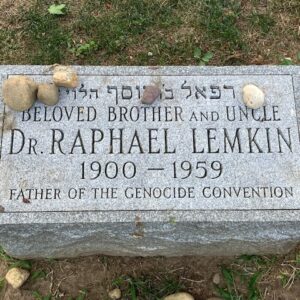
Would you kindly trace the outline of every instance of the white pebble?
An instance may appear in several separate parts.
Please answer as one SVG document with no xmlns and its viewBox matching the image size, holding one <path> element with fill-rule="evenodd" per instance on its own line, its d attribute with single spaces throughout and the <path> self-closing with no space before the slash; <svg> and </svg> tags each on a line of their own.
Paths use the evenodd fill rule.
<svg viewBox="0 0 300 300">
<path fill-rule="evenodd" d="M 220 283 L 220 276 L 217 272 L 213 277 L 212 281 L 213 281 L 214 284 L 219 285 Z"/>
<path fill-rule="evenodd" d="M 256 86 L 252 84 L 247 84 L 249 85 L 244 86 L 243 91 L 243 101 L 246 106 L 252 109 L 256 109 L 262 107 L 265 101 L 265 97 L 264 93 L 261 89 Z"/>
<path fill-rule="evenodd" d="M 121 290 L 118 288 L 111 290 L 108 294 L 109 298 L 115 300 L 122 298 L 121 297 Z"/>
<path fill-rule="evenodd" d="M 15 289 L 17 289 L 21 287 L 26 281 L 29 278 L 30 274 L 27 270 L 25 270 L 18 268 L 11 268 L 7 273 L 5 277 L 8 283 Z"/>
<path fill-rule="evenodd" d="M 193 296 L 189 294 L 184 292 L 179 292 L 181 293 L 176 293 L 168 296 L 163 299 L 164 300 L 194 300 L 194 297 Z"/>
</svg>

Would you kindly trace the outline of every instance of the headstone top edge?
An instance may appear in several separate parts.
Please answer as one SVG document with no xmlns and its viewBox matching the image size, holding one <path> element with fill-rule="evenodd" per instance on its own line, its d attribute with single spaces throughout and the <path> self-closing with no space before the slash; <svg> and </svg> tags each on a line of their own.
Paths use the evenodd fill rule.
<svg viewBox="0 0 300 300">
<path fill-rule="evenodd" d="M 216 222 L 227 223 L 249 222 L 253 223 L 260 222 L 265 223 L 277 221 L 282 221 L 295 222 L 299 223 L 300 214 L 300 210 L 285 210 L 284 215 L 282 210 L 273 211 L 271 210 L 248 210 L 243 211 L 227 210 L 222 211 L 214 210 L 205 210 L 201 211 L 197 210 L 189 211 L 173 211 L 115 211 L 63 212 L 31 212 L 9 213 L 4 213 L 0 215 L 0 225 L 9 224 L 63 224 L 96 223 L 127 223 L 134 222 L 137 217 L 144 223 L 177 223 L 189 221 L 190 222 L 203 222 L 212 223 Z"/>
<path fill-rule="evenodd" d="M 189 75 L 243 75 L 241 74 L 250 75 L 300 75 L 300 66 L 263 65 L 235 66 L 159 66 L 82 66 L 74 65 L 74 67 L 79 74 L 104 75 L 120 76 L 125 75 L 140 75 L 149 74 L 165 76 L 170 75 L 182 75 L 180 76 Z M 31 75 L 46 74 L 44 75 L 52 74 L 51 66 L 47 65 L 0 65 L 0 74 L 18 74 Z"/>
</svg>

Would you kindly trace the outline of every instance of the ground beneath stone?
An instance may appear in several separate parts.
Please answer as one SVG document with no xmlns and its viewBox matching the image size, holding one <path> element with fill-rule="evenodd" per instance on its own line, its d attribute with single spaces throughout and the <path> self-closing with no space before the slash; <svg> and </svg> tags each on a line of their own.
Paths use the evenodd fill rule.
<svg viewBox="0 0 300 300">
<path fill-rule="evenodd" d="M 244 256 L 239 258 L 229 257 L 219 257 L 139 258 L 99 256 L 91 256 L 82 258 L 54 260 L 42 260 L 29 262 L 31 271 L 31 277 L 20 290 L 14 290 L 5 283 L 2 289 L 0 300 L 22 299 L 27 300 L 31 299 L 46 300 L 53 299 L 80 300 L 84 299 L 95 300 L 108 300 L 108 291 L 116 287 L 121 287 L 123 299 L 133 300 L 156 299 L 161 299 L 162 296 L 175 291 L 186 291 L 192 294 L 196 300 L 202 300 L 218 295 L 222 299 L 230 299 L 235 300 L 240 299 L 295 300 L 300 299 L 300 273 L 299 248 L 285 256 Z M 4 278 L 6 272 L 12 264 L 6 260 L 2 260 L 0 264 L 0 278 Z M 220 274 L 220 282 L 217 286 L 212 282 L 215 274 Z M 27 267 L 27 261 L 16 261 L 20 266 Z M 253 279 L 258 273 L 257 280 Z"/>
</svg>

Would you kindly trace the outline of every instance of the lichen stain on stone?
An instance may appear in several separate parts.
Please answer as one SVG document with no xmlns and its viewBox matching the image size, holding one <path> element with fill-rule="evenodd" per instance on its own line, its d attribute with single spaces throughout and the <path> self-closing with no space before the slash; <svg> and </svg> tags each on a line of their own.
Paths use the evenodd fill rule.
<svg viewBox="0 0 300 300">
<path fill-rule="evenodd" d="M 132 235 L 136 238 L 143 238 L 144 236 L 144 225 L 141 221 L 141 218 L 138 216 L 136 216 L 135 219 L 135 226 L 136 228 L 133 234 Z"/>
<path fill-rule="evenodd" d="M 4 114 L 2 112 L 0 115 L 0 132 L 2 132 L 4 133 L 11 130 L 15 127 L 15 118 L 12 112 L 8 112 Z M 4 120 L 4 125 L 3 123 Z"/>
<path fill-rule="evenodd" d="M 5 208 L 4 207 L 0 205 L 0 213 L 1 213 L 5 212 Z"/>
<path fill-rule="evenodd" d="M 160 66 L 149 66 L 148 68 L 151 70 L 155 70 L 160 69 Z"/>
</svg>

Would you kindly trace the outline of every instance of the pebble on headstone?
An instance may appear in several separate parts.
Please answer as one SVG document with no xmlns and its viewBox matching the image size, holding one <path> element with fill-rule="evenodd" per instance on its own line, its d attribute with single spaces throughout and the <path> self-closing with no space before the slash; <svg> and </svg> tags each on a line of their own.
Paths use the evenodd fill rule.
<svg viewBox="0 0 300 300">
<path fill-rule="evenodd" d="M 78 81 L 78 77 L 76 71 L 72 68 L 67 66 L 63 66 L 57 65 L 59 66 L 54 67 L 53 74 L 53 82 L 58 86 L 66 87 L 69 88 L 73 88 L 77 87 L 79 83 Z"/>
<path fill-rule="evenodd" d="M 25 270 L 18 268 L 11 268 L 7 273 L 5 277 L 8 283 L 15 289 L 17 289 L 21 287 L 26 281 L 29 278 L 30 274 L 27 270 Z"/>
<path fill-rule="evenodd" d="M 3 86 L 3 95 L 4 103 L 12 109 L 16 111 L 24 111 L 32 107 L 36 99 L 37 88 L 37 84 L 30 78 L 26 76 L 15 76 L 11 77 L 4 81 Z"/>
<path fill-rule="evenodd" d="M 59 94 L 57 86 L 53 84 L 43 83 L 38 85 L 38 91 L 37 96 L 38 100 L 39 100 L 46 105 L 52 106 L 57 104 L 59 100 Z"/>
<path fill-rule="evenodd" d="M 264 93 L 261 89 L 256 86 L 252 84 L 247 84 L 249 85 L 244 86 L 243 91 L 243 101 L 246 106 L 252 109 L 256 109 L 262 107 L 265 101 L 265 97 Z"/>
<path fill-rule="evenodd" d="M 122 294 L 121 295 L 121 290 L 118 288 L 111 290 L 108 294 L 109 298 L 113 300 L 116 300 L 121 298 Z"/>
<path fill-rule="evenodd" d="M 180 293 L 176 293 L 168 296 L 163 299 L 164 300 L 194 300 L 194 297 L 188 293 L 182 292 L 178 292 Z"/>
<path fill-rule="evenodd" d="M 143 95 L 141 101 L 143 104 L 147 104 L 149 105 L 153 103 L 159 96 L 161 91 L 159 87 L 152 85 L 154 86 L 147 86 L 145 87 Z"/>
</svg>

